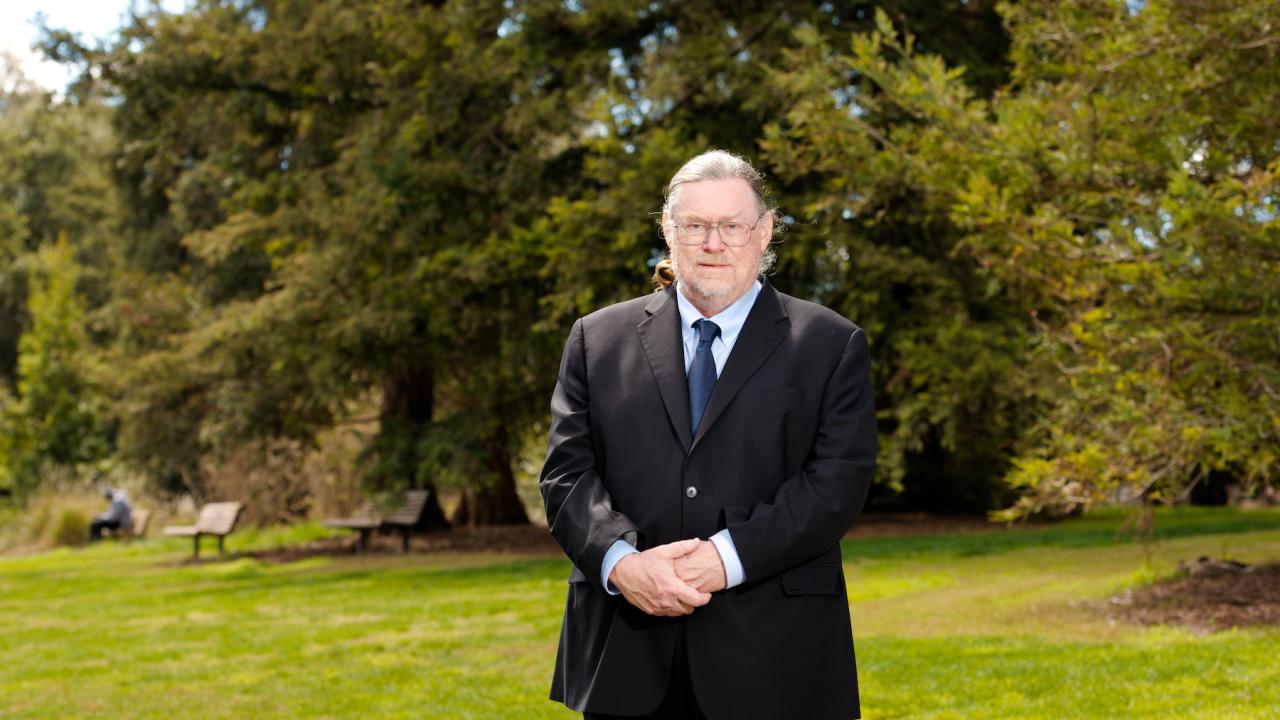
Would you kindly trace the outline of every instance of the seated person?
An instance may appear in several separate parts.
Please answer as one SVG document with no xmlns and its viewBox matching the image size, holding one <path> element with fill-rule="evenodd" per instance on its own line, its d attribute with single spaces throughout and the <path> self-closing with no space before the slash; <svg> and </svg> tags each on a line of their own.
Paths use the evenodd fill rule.
<svg viewBox="0 0 1280 720">
<path fill-rule="evenodd" d="M 113 530 L 132 529 L 132 506 L 126 492 L 118 489 L 106 488 L 103 495 L 111 504 L 108 510 L 102 514 L 94 518 L 90 526 L 90 543 L 103 538 L 102 532 L 105 527 Z"/>
</svg>

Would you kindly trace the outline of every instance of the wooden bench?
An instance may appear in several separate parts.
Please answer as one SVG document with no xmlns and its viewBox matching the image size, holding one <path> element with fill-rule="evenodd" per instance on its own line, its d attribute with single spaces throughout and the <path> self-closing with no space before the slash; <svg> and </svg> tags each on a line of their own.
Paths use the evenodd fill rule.
<svg viewBox="0 0 1280 720">
<path fill-rule="evenodd" d="M 167 536 L 189 536 L 193 538 L 193 557 L 198 559 L 200 547 L 200 536 L 205 535 L 217 536 L 218 540 L 219 557 L 224 557 L 224 538 L 234 529 L 243 505 L 237 502 L 218 502 L 204 505 L 201 509 L 195 524 L 191 526 L 166 526 L 162 532 Z"/>
<path fill-rule="evenodd" d="M 401 533 L 402 539 L 401 547 L 403 552 L 408 552 L 411 532 L 420 520 L 430 497 L 430 490 L 408 490 L 403 494 L 401 504 L 388 512 L 383 513 L 373 501 L 367 501 L 350 517 L 325 519 L 324 523 L 327 527 L 357 530 L 359 534 L 356 547 L 357 553 L 363 553 L 367 547 L 369 538 L 374 530 L 397 531 Z"/>
<path fill-rule="evenodd" d="M 149 510 L 134 508 L 131 513 L 132 527 L 127 529 L 123 528 L 112 529 L 108 528 L 103 530 L 104 537 L 112 537 L 124 540 L 130 540 L 144 537 L 150 516 Z"/>
</svg>

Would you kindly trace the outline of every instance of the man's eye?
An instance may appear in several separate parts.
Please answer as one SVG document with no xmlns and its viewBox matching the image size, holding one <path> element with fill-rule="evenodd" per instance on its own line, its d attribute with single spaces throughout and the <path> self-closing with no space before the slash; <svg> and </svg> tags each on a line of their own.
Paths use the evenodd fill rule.
<svg viewBox="0 0 1280 720">
<path fill-rule="evenodd" d="M 720 224 L 722 231 L 731 235 L 736 235 L 745 232 L 747 226 L 744 223 L 730 222 Z"/>
<path fill-rule="evenodd" d="M 686 232 L 695 233 L 704 232 L 707 228 L 706 224 L 697 222 L 687 222 L 680 225 Z"/>
</svg>

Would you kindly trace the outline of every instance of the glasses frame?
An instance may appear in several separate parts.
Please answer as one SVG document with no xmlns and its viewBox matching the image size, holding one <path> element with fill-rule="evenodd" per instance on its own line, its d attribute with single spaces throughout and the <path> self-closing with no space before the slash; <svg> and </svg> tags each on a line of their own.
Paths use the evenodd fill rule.
<svg viewBox="0 0 1280 720">
<path fill-rule="evenodd" d="M 711 236 L 713 229 L 724 245 L 731 247 L 744 247 L 750 242 L 752 234 L 761 222 L 764 216 L 769 213 L 767 209 L 758 215 L 754 224 L 749 227 L 741 243 L 730 242 L 720 228 L 723 223 L 740 223 L 741 221 L 731 220 L 727 221 L 705 222 L 708 228 L 703 236 L 695 242 L 682 239 L 679 225 L 691 221 L 685 220 L 672 223 L 675 229 L 676 239 L 679 244 L 690 246 L 703 245 Z"/>
</svg>

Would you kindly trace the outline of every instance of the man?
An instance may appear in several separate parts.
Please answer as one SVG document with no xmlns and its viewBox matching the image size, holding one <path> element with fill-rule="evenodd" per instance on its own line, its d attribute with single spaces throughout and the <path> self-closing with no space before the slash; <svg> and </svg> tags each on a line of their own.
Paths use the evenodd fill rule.
<svg viewBox="0 0 1280 720">
<path fill-rule="evenodd" d="M 103 539 L 103 529 L 121 530 L 120 529 L 132 529 L 132 510 L 131 503 L 125 490 L 104 488 L 103 495 L 110 503 L 108 510 L 102 514 L 94 518 L 90 526 L 90 543 Z"/>
<path fill-rule="evenodd" d="M 832 311 L 775 291 L 763 274 L 771 262 L 772 214 L 765 202 L 762 178 L 745 160 L 716 150 L 688 161 L 670 181 L 661 220 L 675 283 L 661 292 L 607 307 L 578 320 L 570 332 L 552 401 L 549 448 L 540 483 L 551 531 L 573 562 L 551 696 L 588 718 L 843 719 L 860 716 L 853 648 L 839 543 L 863 505 L 875 466 L 876 436 L 868 344 L 862 329 Z"/>
</svg>

